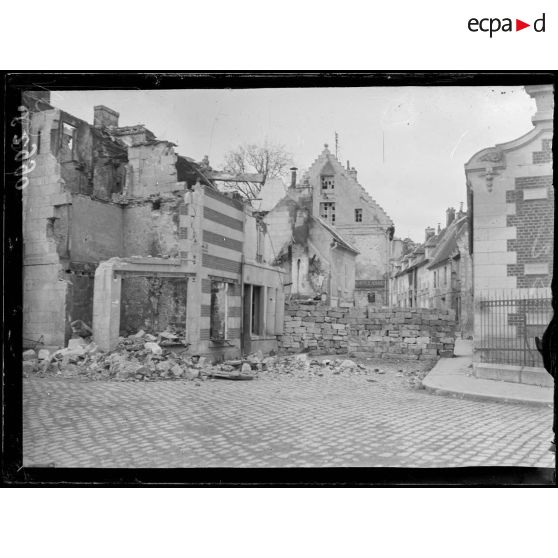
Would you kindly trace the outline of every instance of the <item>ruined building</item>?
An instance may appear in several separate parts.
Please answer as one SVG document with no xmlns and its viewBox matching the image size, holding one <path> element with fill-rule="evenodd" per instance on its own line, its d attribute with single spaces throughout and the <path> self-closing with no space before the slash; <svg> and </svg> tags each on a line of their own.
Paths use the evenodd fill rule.
<svg viewBox="0 0 558 558">
<path fill-rule="evenodd" d="M 95 106 L 92 125 L 50 105 L 48 96 L 29 93 L 23 98 L 32 114 L 29 133 L 38 147 L 28 187 L 23 190 L 24 230 L 24 341 L 29 344 L 40 340 L 47 346 L 64 346 L 71 334 L 71 322 L 79 319 L 92 326 L 96 343 L 105 350 L 115 347 L 119 335 L 133 334 L 141 329 L 148 332 L 175 331 L 188 342 L 190 352 L 218 359 L 260 349 L 276 349 L 276 337 L 282 330 L 283 302 L 283 272 L 267 263 L 264 254 L 267 237 L 261 220 L 239 200 L 218 191 L 207 164 L 177 155 L 174 143 L 159 139 L 143 125 L 119 127 L 119 114 L 105 106 Z"/>
<path fill-rule="evenodd" d="M 318 217 L 334 228 L 357 252 L 355 266 L 355 302 L 367 304 L 373 299 L 378 304 L 387 303 L 387 283 L 394 228 L 393 222 L 383 209 L 358 182 L 356 169 L 347 161 L 346 168 L 341 164 L 335 155 L 330 152 L 326 143 L 322 152 L 303 175 L 300 187 L 306 188 L 311 198 L 312 214 Z"/>
<path fill-rule="evenodd" d="M 286 292 L 291 298 L 318 298 L 333 306 L 343 303 L 353 304 L 355 287 L 355 259 L 359 252 L 341 236 L 335 228 L 313 213 L 312 198 L 308 188 L 300 187 L 296 179 L 296 170 L 293 167 L 291 185 L 286 196 L 270 211 L 265 213 L 264 222 L 268 228 L 275 264 L 283 267 L 287 275 Z"/>
</svg>

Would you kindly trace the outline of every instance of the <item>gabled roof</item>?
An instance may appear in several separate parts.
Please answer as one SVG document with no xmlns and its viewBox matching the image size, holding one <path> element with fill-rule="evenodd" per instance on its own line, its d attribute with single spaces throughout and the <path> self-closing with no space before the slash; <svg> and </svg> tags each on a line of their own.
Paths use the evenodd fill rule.
<svg viewBox="0 0 558 558">
<path fill-rule="evenodd" d="M 360 183 L 350 175 L 339 161 L 335 155 L 330 152 L 326 144 L 323 151 L 307 170 L 303 173 L 302 178 L 303 183 L 307 180 L 311 170 L 318 166 L 325 172 L 329 174 L 341 174 L 360 189 L 363 200 L 368 203 L 385 218 L 386 224 L 393 226 L 393 221 L 386 212 L 372 197 Z"/>
</svg>

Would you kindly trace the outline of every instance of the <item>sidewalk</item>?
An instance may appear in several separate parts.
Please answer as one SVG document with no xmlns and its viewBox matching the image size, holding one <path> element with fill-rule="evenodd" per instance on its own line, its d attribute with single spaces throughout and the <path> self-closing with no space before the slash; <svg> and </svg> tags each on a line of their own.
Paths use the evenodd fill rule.
<svg viewBox="0 0 558 558">
<path fill-rule="evenodd" d="M 547 406 L 553 403 L 553 388 L 501 381 L 480 379 L 473 376 L 472 359 L 472 341 L 456 339 L 455 358 L 441 358 L 436 365 L 423 380 L 422 383 L 426 390 L 436 394 L 445 395 L 453 395 L 463 398 L 480 399 L 504 402 Z"/>
</svg>

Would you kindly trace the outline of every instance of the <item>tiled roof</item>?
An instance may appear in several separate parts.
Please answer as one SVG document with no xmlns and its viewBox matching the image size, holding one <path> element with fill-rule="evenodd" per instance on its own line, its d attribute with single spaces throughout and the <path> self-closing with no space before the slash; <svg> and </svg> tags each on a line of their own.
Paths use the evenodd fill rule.
<svg viewBox="0 0 558 558">
<path fill-rule="evenodd" d="M 429 266 L 429 270 L 442 264 L 452 257 L 458 250 L 457 243 L 458 238 L 467 225 L 467 217 L 466 216 L 455 221 L 448 227 L 444 230 L 432 260 Z"/>
</svg>

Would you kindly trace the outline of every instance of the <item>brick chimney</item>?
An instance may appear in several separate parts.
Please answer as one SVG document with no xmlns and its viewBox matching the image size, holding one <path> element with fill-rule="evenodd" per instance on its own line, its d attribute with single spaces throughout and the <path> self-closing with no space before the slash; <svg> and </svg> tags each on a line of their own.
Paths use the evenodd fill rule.
<svg viewBox="0 0 558 558">
<path fill-rule="evenodd" d="M 451 207 L 446 210 L 446 227 L 448 227 L 455 219 L 455 208 Z"/>
<path fill-rule="evenodd" d="M 119 113 L 103 105 L 98 105 L 94 107 L 94 126 L 98 128 L 109 127 L 118 127 Z"/>
<path fill-rule="evenodd" d="M 357 181 L 357 170 L 354 168 L 356 167 L 350 167 L 352 168 L 348 169 L 348 173 L 350 177 Z"/>
<path fill-rule="evenodd" d="M 431 237 L 435 236 L 436 232 L 434 228 L 432 227 L 427 227 L 425 230 L 425 242 L 428 241 Z"/>
<path fill-rule="evenodd" d="M 292 188 L 296 188 L 297 180 L 297 167 L 292 167 L 290 168 L 291 174 L 291 183 L 290 187 Z"/>
</svg>

